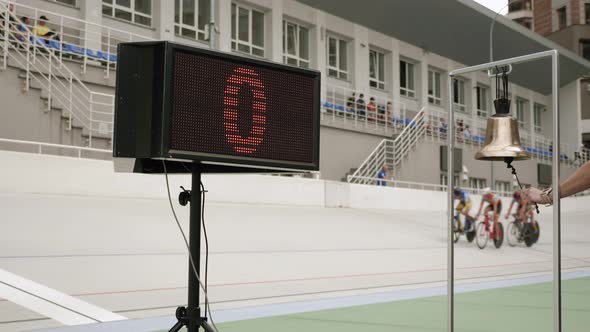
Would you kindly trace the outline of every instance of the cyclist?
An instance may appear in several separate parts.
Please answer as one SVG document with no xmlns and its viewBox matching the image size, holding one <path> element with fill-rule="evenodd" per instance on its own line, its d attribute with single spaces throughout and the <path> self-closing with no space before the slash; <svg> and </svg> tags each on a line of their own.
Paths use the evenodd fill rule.
<svg viewBox="0 0 590 332">
<path fill-rule="evenodd" d="M 517 207 L 515 215 L 517 220 L 520 222 L 526 222 L 529 215 L 530 215 L 531 207 L 525 198 L 522 196 L 520 191 L 515 191 L 513 194 L 513 199 L 511 202 L 507 212 L 504 219 L 508 219 L 510 217 L 514 204 L 517 203 Z"/>
<path fill-rule="evenodd" d="M 470 215 L 469 214 L 471 207 L 472 202 L 467 192 L 456 187 L 453 191 L 455 200 L 460 200 L 456 208 L 458 224 L 459 224 L 459 231 L 463 232 L 463 231 L 460 219 L 458 217 L 459 214 L 463 214 L 465 216 L 467 232 L 471 232 L 474 224 Z"/>
<path fill-rule="evenodd" d="M 493 218 L 492 218 L 494 226 L 493 230 L 492 238 L 495 238 L 496 234 L 500 235 L 499 234 L 498 217 L 501 213 L 502 207 L 502 202 L 499 196 L 491 192 L 491 188 L 484 188 L 483 193 L 482 200 L 477 214 L 476 215 L 475 220 L 479 219 L 484 203 L 488 202 L 488 205 L 484 211 L 486 218 L 489 212 L 493 212 Z"/>
</svg>

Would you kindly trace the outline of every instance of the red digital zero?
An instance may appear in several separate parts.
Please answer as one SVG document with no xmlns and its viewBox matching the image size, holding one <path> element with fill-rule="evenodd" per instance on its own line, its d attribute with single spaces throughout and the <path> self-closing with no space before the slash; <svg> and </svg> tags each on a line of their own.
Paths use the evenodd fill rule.
<svg viewBox="0 0 590 332">
<path fill-rule="evenodd" d="M 262 81 L 258 78 L 259 76 L 254 70 L 243 67 L 236 68 L 233 74 L 228 77 L 224 94 L 224 121 L 225 135 L 228 143 L 233 147 L 236 152 L 250 155 L 256 152 L 258 146 L 263 140 L 266 127 L 266 98 Z M 252 107 L 253 111 L 252 125 L 248 137 L 243 137 L 240 133 L 238 127 L 238 118 L 239 114 L 238 103 L 238 96 L 244 85 L 249 85 L 252 92 Z"/>
</svg>

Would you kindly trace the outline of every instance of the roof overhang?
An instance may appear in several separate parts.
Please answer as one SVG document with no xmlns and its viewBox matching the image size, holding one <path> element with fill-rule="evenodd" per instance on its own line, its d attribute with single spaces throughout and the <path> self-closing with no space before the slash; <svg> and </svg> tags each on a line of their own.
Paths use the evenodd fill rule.
<svg viewBox="0 0 590 332">
<path fill-rule="evenodd" d="M 497 18 L 494 30 L 494 61 L 554 49 L 558 50 L 560 57 L 560 82 L 562 86 L 590 73 L 590 62 L 572 52 L 502 16 L 471 0 L 351 0 L 296 0 L 302 3 L 422 48 L 428 51 L 469 66 L 490 62 L 490 26 L 493 19 Z M 516 66 L 510 80 L 522 86 L 544 94 L 551 93 L 551 66 L 550 59 Z"/>
</svg>

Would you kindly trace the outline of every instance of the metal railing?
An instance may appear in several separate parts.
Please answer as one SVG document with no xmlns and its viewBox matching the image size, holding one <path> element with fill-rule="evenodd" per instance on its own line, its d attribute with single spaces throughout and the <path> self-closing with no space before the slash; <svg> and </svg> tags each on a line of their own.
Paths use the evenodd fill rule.
<svg viewBox="0 0 590 332">
<path fill-rule="evenodd" d="M 353 183 L 367 183 L 373 179 L 385 164 L 394 174 L 398 167 L 409 152 L 416 144 L 421 137 L 425 135 L 426 129 L 424 120 L 425 116 L 426 108 L 423 108 L 403 129 L 395 140 L 389 139 L 383 139 L 353 174 L 347 177 L 347 181 Z"/>
<path fill-rule="evenodd" d="M 2 20 L 0 30 L 2 34 L 1 47 L 3 60 L 1 69 L 6 69 L 10 60 L 19 68 L 25 72 L 24 85 L 24 91 L 29 90 L 32 82 L 38 84 L 42 91 L 46 93 L 46 103 L 48 112 L 54 107 L 61 107 L 69 119 L 69 130 L 75 122 L 87 130 L 88 144 L 91 148 L 93 136 L 102 135 L 110 139 L 113 129 L 113 118 L 114 96 L 109 94 L 92 91 L 66 66 L 62 62 L 58 51 L 48 47 L 47 40 L 34 35 L 30 28 L 19 19 L 5 2 L 0 1 L 0 10 L 6 19 Z"/>
<path fill-rule="evenodd" d="M 325 100 L 322 101 L 322 109 L 321 118 L 323 124 L 327 124 L 342 125 L 361 129 L 365 131 L 376 132 L 386 135 L 391 135 L 402 130 L 409 121 L 408 116 L 413 116 L 415 114 L 409 114 L 405 103 L 364 91 L 355 90 L 331 85 L 326 85 L 323 87 L 326 94 Z M 362 93 L 364 98 L 359 98 Z"/>
<path fill-rule="evenodd" d="M 455 143 L 459 146 L 471 146 L 482 147 L 485 142 L 486 120 L 479 118 L 474 118 L 457 112 L 455 115 Z M 519 131 L 522 145 L 527 151 L 532 159 L 545 163 L 551 163 L 553 145 L 551 140 L 536 132 L 521 128 Z M 429 108 L 425 115 L 426 139 L 430 141 L 435 141 L 446 145 L 448 128 L 448 121 L 446 112 Z M 590 160 L 590 150 L 581 147 L 575 148 L 568 144 L 560 143 L 561 151 L 561 162 L 568 165 L 574 166 L 578 166 Z"/>
<path fill-rule="evenodd" d="M 10 139 L 0 138 L 0 149 L 6 151 L 22 152 L 31 153 L 50 155 L 66 156 L 78 158 L 101 159 L 107 160 L 112 159 L 112 150 L 91 148 L 85 147 L 48 143 L 43 142 L 27 141 Z"/>
<path fill-rule="evenodd" d="M 98 65 L 104 67 L 105 78 L 109 78 L 116 69 L 117 61 L 117 45 L 122 42 L 146 41 L 153 40 L 152 38 L 80 19 L 10 1 L 0 0 L 7 8 L 12 8 L 11 12 L 20 18 L 27 17 L 30 21 L 28 26 L 31 31 L 38 23 L 41 16 L 49 18 L 47 25 L 58 38 L 54 38 L 49 46 L 59 51 L 57 55 L 60 61 L 65 59 L 81 62 L 82 73 L 86 73 L 88 65 Z"/>
</svg>

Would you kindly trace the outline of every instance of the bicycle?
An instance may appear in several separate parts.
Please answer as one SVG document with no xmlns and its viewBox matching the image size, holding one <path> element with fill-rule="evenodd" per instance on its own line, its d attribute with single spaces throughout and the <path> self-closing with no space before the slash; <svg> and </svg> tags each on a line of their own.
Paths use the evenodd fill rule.
<svg viewBox="0 0 590 332">
<path fill-rule="evenodd" d="M 520 243 L 524 242 L 527 247 L 531 247 L 535 243 L 538 241 L 540 234 L 540 225 L 536 222 L 532 216 L 527 216 L 528 222 L 524 222 L 517 219 L 515 214 L 513 214 L 514 218 L 514 221 L 510 222 L 507 228 L 507 241 L 510 246 L 513 247 Z"/>
<path fill-rule="evenodd" d="M 453 238 L 455 243 L 457 243 L 461 235 L 465 235 L 466 239 L 471 243 L 474 239 L 476 234 L 476 228 L 474 227 L 469 231 L 465 231 L 465 229 L 470 229 L 472 224 L 476 222 L 471 218 L 464 217 L 466 221 L 464 229 L 460 229 L 459 225 L 461 224 L 460 217 L 460 213 L 456 213 L 454 219 L 453 232 Z"/>
<path fill-rule="evenodd" d="M 476 240 L 477 246 L 481 249 L 485 248 L 490 237 L 493 239 L 494 244 L 496 248 L 500 248 L 503 242 L 504 236 L 503 224 L 498 220 L 498 234 L 494 234 L 493 223 L 490 223 L 490 218 L 487 213 L 484 217 L 484 221 L 477 224 L 476 235 L 477 235 Z"/>
</svg>

